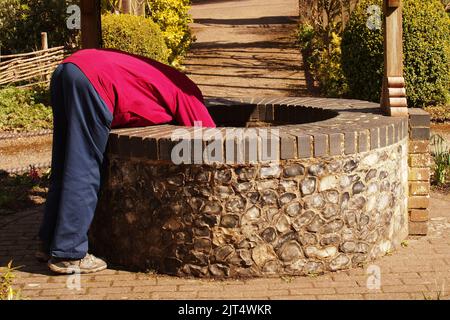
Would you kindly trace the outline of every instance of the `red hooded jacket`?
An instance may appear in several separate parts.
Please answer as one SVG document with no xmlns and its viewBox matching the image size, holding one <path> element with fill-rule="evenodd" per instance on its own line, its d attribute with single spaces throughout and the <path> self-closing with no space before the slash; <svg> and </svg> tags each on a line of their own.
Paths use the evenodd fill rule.
<svg viewBox="0 0 450 320">
<path fill-rule="evenodd" d="M 78 51 L 63 61 L 63 63 L 73 63 L 84 73 L 113 114 L 112 128 L 125 127 L 139 127 L 174 122 L 180 125 L 193 126 L 195 121 L 201 121 L 203 127 L 216 127 L 204 104 L 201 91 L 187 76 L 175 69 L 150 59 L 115 50 L 105 49 L 86 49 Z"/>
</svg>

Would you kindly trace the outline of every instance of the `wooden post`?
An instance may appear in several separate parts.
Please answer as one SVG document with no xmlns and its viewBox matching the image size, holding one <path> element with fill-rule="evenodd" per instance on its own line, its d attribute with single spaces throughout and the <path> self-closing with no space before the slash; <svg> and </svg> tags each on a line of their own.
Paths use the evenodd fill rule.
<svg viewBox="0 0 450 320">
<path fill-rule="evenodd" d="M 82 48 L 97 48 L 101 47 L 102 42 L 101 31 L 101 0 L 80 0 L 81 18 L 81 28 Z"/>
<path fill-rule="evenodd" d="M 385 114 L 392 116 L 408 116 L 405 82 L 403 75 L 403 41 L 402 18 L 402 0 L 384 0 L 383 8 L 385 17 L 383 25 L 384 35 L 384 73 L 381 102 L 381 108 Z"/>
<path fill-rule="evenodd" d="M 41 32 L 41 49 L 43 50 L 47 50 L 48 48 L 48 40 L 47 33 L 45 32 Z"/>
</svg>

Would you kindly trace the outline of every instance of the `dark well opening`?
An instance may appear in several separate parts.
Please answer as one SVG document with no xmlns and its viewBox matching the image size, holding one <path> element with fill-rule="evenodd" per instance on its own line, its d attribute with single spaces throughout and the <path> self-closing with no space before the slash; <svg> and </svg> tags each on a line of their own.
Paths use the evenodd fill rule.
<svg viewBox="0 0 450 320">
<path fill-rule="evenodd" d="M 208 111 L 218 127 L 264 127 L 294 124 L 301 124 L 322 121 L 335 117 L 339 114 L 335 111 L 318 108 L 299 106 L 273 105 L 259 105 L 238 104 L 234 105 L 214 105 L 208 107 Z"/>
</svg>

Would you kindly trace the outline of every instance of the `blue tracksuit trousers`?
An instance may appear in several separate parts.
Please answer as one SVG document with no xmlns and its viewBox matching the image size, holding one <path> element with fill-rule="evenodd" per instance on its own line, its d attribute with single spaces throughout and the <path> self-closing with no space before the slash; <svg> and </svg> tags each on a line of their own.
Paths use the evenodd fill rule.
<svg viewBox="0 0 450 320">
<path fill-rule="evenodd" d="M 38 235 L 53 257 L 73 259 L 79 259 L 84 257 L 88 250 L 88 238 L 87 233 L 93 218 L 97 203 L 100 184 L 100 173 L 112 121 L 113 115 L 84 74 L 73 64 L 61 64 L 55 71 L 51 80 L 51 93 L 54 129 L 53 136 L 51 181 L 45 208 L 43 221 Z"/>
</svg>

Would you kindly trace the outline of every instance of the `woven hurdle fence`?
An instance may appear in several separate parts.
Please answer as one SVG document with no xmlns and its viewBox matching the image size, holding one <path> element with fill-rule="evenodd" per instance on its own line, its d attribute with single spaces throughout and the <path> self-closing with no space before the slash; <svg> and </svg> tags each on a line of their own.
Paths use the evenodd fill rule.
<svg viewBox="0 0 450 320">
<path fill-rule="evenodd" d="M 40 83 L 48 83 L 52 73 L 57 66 L 64 58 L 64 47 L 62 46 L 32 52 L 12 55 L 0 56 L 0 86 L 4 86 L 13 84 L 17 84 L 24 87 Z"/>
</svg>

